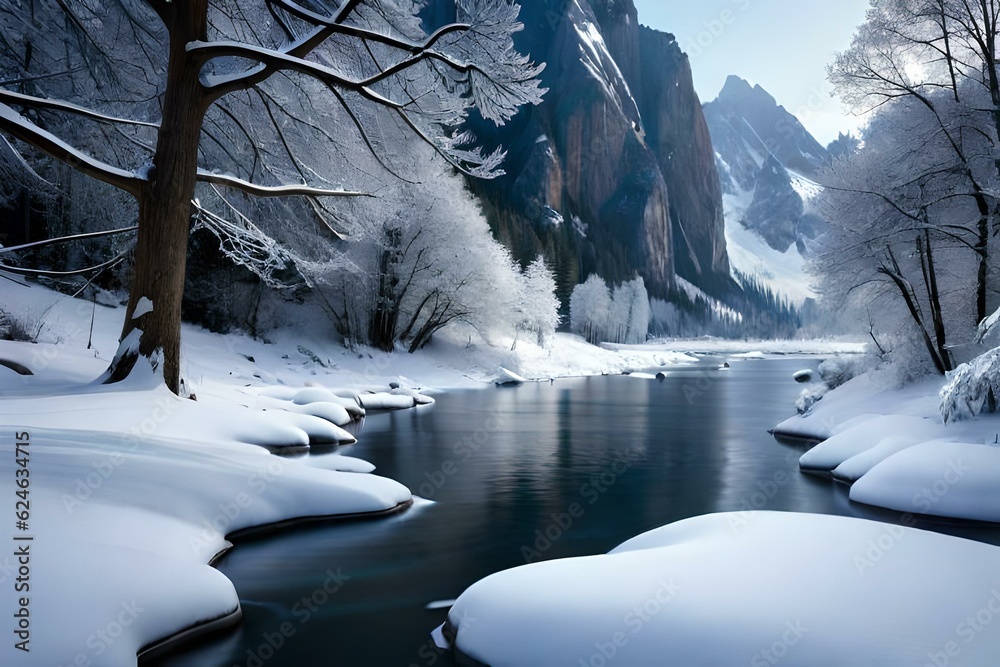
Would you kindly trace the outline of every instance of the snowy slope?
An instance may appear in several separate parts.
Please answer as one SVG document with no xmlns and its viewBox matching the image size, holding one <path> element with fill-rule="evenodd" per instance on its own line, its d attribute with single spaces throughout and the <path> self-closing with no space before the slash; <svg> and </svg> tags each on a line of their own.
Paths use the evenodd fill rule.
<svg viewBox="0 0 1000 667">
<path fill-rule="evenodd" d="M 783 253 L 769 246 L 761 236 L 740 224 L 753 198 L 753 192 L 739 191 L 738 194 L 725 194 L 723 198 L 726 224 L 726 237 L 731 266 L 743 274 L 754 277 L 777 293 L 786 296 L 793 304 L 801 305 L 806 299 L 815 298 L 816 294 L 811 285 L 812 278 L 808 273 L 806 260 L 794 246 Z"/>
</svg>

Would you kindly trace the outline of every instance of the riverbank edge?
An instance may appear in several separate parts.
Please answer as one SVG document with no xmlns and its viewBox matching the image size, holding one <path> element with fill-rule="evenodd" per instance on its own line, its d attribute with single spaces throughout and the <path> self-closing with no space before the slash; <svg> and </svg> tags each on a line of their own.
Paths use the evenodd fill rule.
<svg viewBox="0 0 1000 667">
<path fill-rule="evenodd" d="M 226 535 L 229 546 L 215 554 L 206 564 L 217 569 L 226 556 L 239 545 L 312 524 L 322 523 L 331 525 L 372 520 L 400 514 L 411 508 L 414 503 L 412 498 L 389 508 L 376 511 L 295 517 L 279 521 L 241 529 Z M 240 625 L 243 617 L 242 608 L 238 605 L 234 610 L 222 616 L 197 623 L 145 645 L 137 653 L 137 663 L 142 665 L 184 649 L 216 635 L 221 634 Z"/>
</svg>

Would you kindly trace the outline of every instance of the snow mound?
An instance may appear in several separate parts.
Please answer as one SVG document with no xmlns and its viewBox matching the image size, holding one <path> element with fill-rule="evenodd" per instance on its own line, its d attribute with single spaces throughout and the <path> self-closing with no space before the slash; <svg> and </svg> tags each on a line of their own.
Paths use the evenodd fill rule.
<svg viewBox="0 0 1000 667">
<path fill-rule="evenodd" d="M 419 390 L 403 387 L 395 387 L 389 392 L 393 395 L 411 397 L 416 405 L 432 405 L 436 402 L 434 398 L 422 394 Z"/>
<path fill-rule="evenodd" d="M 776 664 L 780 658 L 797 667 L 859 666 L 910 667 L 926 663 L 929 655 L 961 653 L 962 665 L 991 665 L 1000 651 L 1000 631 L 961 632 L 968 619 L 999 604 L 996 547 L 918 530 L 857 519 L 817 515 L 762 512 L 747 520 L 737 513 L 696 517 L 641 535 L 605 555 L 537 563 L 492 575 L 469 588 L 454 604 L 443 632 L 463 655 L 490 665 L 757 665 Z M 810 565 L 805 568 L 790 568 L 789 563 Z"/>
<path fill-rule="evenodd" d="M 897 453 L 918 444 L 921 439 L 911 434 L 909 435 L 897 435 L 884 438 L 875 446 L 846 460 L 833 470 L 832 475 L 836 480 L 850 484 L 858 480 L 878 464 Z"/>
<path fill-rule="evenodd" d="M 272 456 L 258 447 L 232 443 L 203 444 L 194 439 L 167 439 L 139 434 L 45 428 L 36 414 L 31 427 L 24 426 L 19 415 L 6 412 L 8 401 L 0 400 L 0 429 L 21 435 L 29 453 L 32 551 L 31 574 L 31 617 L 36 629 L 28 662 L 7 662 L 6 645 L 0 655 L 0 664 L 54 665 L 71 664 L 133 665 L 140 648 L 193 626 L 238 612 L 239 604 L 231 582 L 206 563 L 230 545 L 226 536 L 290 519 L 378 513 L 409 503 L 410 493 L 395 481 L 371 475 L 320 469 L 296 460 Z M 14 480 L 16 464 L 14 456 L 0 457 L 0 477 Z M 15 596 L 1 596 L 0 614 L 9 619 L 17 612 Z M 362 461 L 329 459 L 329 468 L 363 469 Z M 114 638 L 113 643 L 100 640 L 99 630 Z M 53 412 L 48 419 L 57 424 L 62 415 Z M 122 395 L 110 392 L 108 400 L 117 401 Z"/>
<path fill-rule="evenodd" d="M 415 397 L 408 395 L 401 395 L 384 392 L 379 392 L 375 393 L 359 394 L 358 398 L 362 406 L 367 410 L 397 410 L 413 408 L 416 404 Z"/>
<path fill-rule="evenodd" d="M 527 382 L 527 379 L 505 368 L 500 367 L 495 384 L 499 386 L 514 386 L 523 384 Z"/>
<path fill-rule="evenodd" d="M 904 415 L 882 415 L 861 419 L 856 423 L 845 428 L 805 453 L 799 460 L 800 467 L 803 471 L 829 473 L 848 460 L 872 449 L 888 438 L 907 434 L 917 442 L 933 437 L 933 433 L 944 430 L 942 426 L 923 418 Z"/>
<path fill-rule="evenodd" d="M 803 383 L 810 381 L 813 378 L 814 372 L 812 369 L 804 369 L 794 373 L 793 378 L 796 382 Z"/>
<path fill-rule="evenodd" d="M 907 449 L 888 458 L 855 483 L 851 490 L 850 500 L 909 513 L 995 522 L 1000 522 L 1000 494 L 997 490 L 1000 479 L 1000 446 L 949 442 L 926 442 Z"/>
</svg>

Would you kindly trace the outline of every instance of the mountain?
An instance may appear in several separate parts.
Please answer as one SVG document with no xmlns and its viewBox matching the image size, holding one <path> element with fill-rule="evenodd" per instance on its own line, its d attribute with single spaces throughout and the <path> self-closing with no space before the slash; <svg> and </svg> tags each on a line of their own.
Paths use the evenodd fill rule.
<svg viewBox="0 0 1000 667">
<path fill-rule="evenodd" d="M 797 302 L 812 296 L 805 270 L 805 261 L 813 241 L 822 233 L 825 223 L 812 209 L 811 200 L 820 189 L 815 182 L 821 171 L 832 159 L 830 153 L 808 131 L 797 118 L 778 103 L 767 91 L 736 76 L 730 76 L 717 99 L 704 105 L 703 110 L 715 150 L 716 164 L 724 197 L 729 252 L 735 271 L 756 279 Z"/>
<path fill-rule="evenodd" d="M 725 290 L 731 283 L 723 214 L 722 195 L 709 129 L 693 87 L 690 65 L 672 35 L 641 27 L 632 0 L 524 0 L 520 11 L 525 30 L 516 36 L 518 49 L 547 64 L 542 80 L 549 91 L 542 105 L 524 111 L 501 129 L 474 120 L 471 125 L 483 144 L 505 146 L 507 175 L 494 181 L 473 183 L 497 235 L 524 262 L 543 252 L 555 267 L 563 296 L 594 271 L 611 282 L 630 278 L 638 269 L 653 296 L 667 297 L 676 287 L 676 274 L 709 291 Z"/>
</svg>

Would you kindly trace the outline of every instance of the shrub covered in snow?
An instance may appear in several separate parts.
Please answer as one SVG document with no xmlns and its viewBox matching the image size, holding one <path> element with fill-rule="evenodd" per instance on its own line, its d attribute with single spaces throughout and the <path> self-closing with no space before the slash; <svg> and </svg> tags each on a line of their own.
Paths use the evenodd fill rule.
<svg viewBox="0 0 1000 667">
<path fill-rule="evenodd" d="M 948 382 L 941 391 L 940 411 L 945 423 L 977 417 L 984 409 L 991 414 L 997 411 L 998 403 L 997 397 L 1000 396 L 1000 348 L 994 348 L 970 362 L 962 365 L 948 375 Z"/>
<path fill-rule="evenodd" d="M 821 363 L 818 369 L 821 378 L 829 390 L 835 389 L 871 368 L 872 361 L 867 355 L 837 355 L 826 359 Z"/>
<path fill-rule="evenodd" d="M 808 413 L 816 403 L 822 399 L 830 390 L 826 385 L 817 383 L 810 386 L 802 390 L 799 397 L 796 401 L 795 406 L 798 414 L 802 415 Z"/>
<path fill-rule="evenodd" d="M 28 315 L 12 316 L 0 309 L 0 340 L 9 340 L 23 342 L 37 342 L 46 325 L 42 320 Z"/>
</svg>

